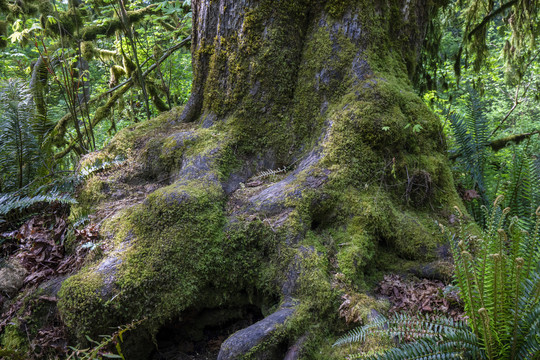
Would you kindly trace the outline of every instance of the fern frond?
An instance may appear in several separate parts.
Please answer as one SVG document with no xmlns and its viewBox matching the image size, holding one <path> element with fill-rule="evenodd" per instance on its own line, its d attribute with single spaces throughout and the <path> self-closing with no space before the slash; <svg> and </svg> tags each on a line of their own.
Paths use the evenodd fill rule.
<svg viewBox="0 0 540 360">
<path fill-rule="evenodd" d="M 448 114 L 450 124 L 457 148 L 459 163 L 470 176 L 472 183 L 466 185 L 473 189 L 477 189 L 480 196 L 481 205 L 489 206 L 486 179 L 487 161 L 488 157 L 489 129 L 489 120 L 484 116 L 483 105 L 474 89 L 469 88 L 466 100 L 464 113 L 459 114 L 455 112 Z M 482 215 L 482 211 L 471 203 L 468 210 L 474 216 L 477 221 L 483 225 L 485 220 Z"/>
<path fill-rule="evenodd" d="M 452 333 L 460 333 L 470 331 L 469 327 L 463 322 L 455 321 L 450 318 L 441 317 L 433 319 L 426 317 L 415 317 L 405 314 L 395 314 L 389 318 L 380 315 L 369 324 L 352 330 L 347 334 L 339 338 L 334 344 L 334 346 L 364 341 L 366 336 L 376 334 L 385 334 L 392 337 L 398 337 L 399 339 L 408 338 L 413 338 L 434 337 L 439 338 L 445 334 Z"/>
<path fill-rule="evenodd" d="M 384 331 L 384 327 L 387 321 L 386 317 L 380 315 L 374 319 L 368 324 L 361 327 L 356 328 L 352 330 L 348 333 L 341 337 L 337 339 L 333 346 L 337 346 L 345 344 L 355 343 L 365 341 L 366 335 L 371 335 L 373 330 L 380 331 Z"/>
<path fill-rule="evenodd" d="M 287 171 L 287 167 L 284 166 L 283 168 L 279 168 L 274 170 L 271 169 L 259 172 L 256 176 L 252 178 L 252 180 L 256 180 L 272 176 L 276 175 L 280 173 L 284 173 Z"/>
<path fill-rule="evenodd" d="M 474 354 L 474 359 L 485 359 L 477 345 L 469 347 L 466 342 L 461 342 L 461 338 L 454 337 L 454 339 L 444 340 L 440 340 L 433 338 L 424 338 L 412 343 L 404 344 L 398 347 L 389 350 L 382 354 L 377 354 L 365 356 L 361 354 L 357 354 L 351 358 L 377 360 L 401 360 L 405 359 L 412 360 L 430 360 L 463 359 L 465 353 L 466 355 Z"/>
<path fill-rule="evenodd" d="M 533 358 L 534 355 L 540 355 L 540 266 L 538 263 L 536 271 L 532 272 L 529 278 L 522 281 L 522 289 L 520 298 L 518 302 L 519 314 L 512 312 L 519 317 L 519 322 L 515 324 L 516 330 L 512 339 L 514 346 L 512 353 L 518 355 L 517 359 L 524 359 Z"/>
<path fill-rule="evenodd" d="M 90 166 L 82 168 L 78 171 L 79 175 L 79 181 L 86 179 L 97 172 L 114 169 L 120 166 L 126 162 L 126 160 L 121 158 L 116 158 L 111 161 L 100 161 L 95 163 Z"/>
<path fill-rule="evenodd" d="M 57 202 L 65 204 L 75 204 L 76 200 L 68 194 L 58 194 L 52 193 L 48 195 L 40 195 L 31 197 L 25 196 L 15 196 L 11 194 L 6 194 L 0 197 L 0 217 L 8 215 L 11 211 L 22 211 L 30 207 L 39 203 L 50 203 Z"/>
<path fill-rule="evenodd" d="M 28 183 L 35 173 L 39 163 L 39 145 L 36 140 L 31 131 L 35 112 L 34 111 L 31 95 L 26 86 L 19 80 L 11 79 L 0 85 L 0 101 L 2 104 L 0 111 L 0 172 L 4 177 L 4 185 L 2 191 L 10 191 L 18 189 Z"/>
</svg>

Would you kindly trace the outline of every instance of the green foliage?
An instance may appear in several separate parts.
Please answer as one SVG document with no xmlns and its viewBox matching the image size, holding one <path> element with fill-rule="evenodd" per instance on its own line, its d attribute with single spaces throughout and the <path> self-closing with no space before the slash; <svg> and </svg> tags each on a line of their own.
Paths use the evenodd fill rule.
<svg viewBox="0 0 540 360">
<path fill-rule="evenodd" d="M 0 192 L 11 191 L 19 189 L 30 182 L 37 172 L 37 168 L 39 163 L 40 147 L 38 140 L 45 129 L 39 127 L 39 123 L 36 119 L 30 92 L 23 82 L 18 80 L 10 80 L 0 85 L 0 101 L 3 105 L 0 113 Z"/>
<path fill-rule="evenodd" d="M 77 202 L 69 195 L 56 193 L 49 193 L 48 195 L 26 196 L 18 196 L 12 193 L 11 193 L 0 196 L 0 222 L 2 222 L 2 217 L 9 214 L 15 210 L 20 212 L 34 205 L 42 203 L 50 203 L 57 202 L 67 204 L 73 204 Z"/>
<path fill-rule="evenodd" d="M 174 2 L 164 1 L 150 4 L 137 1 L 123 5 L 113 0 L 57 3 L 44 0 L 37 4 L 23 3 L 16 12 L 14 3 L 0 8 L 0 36 L 2 48 L 0 52 L 0 101 L 3 105 L 0 111 L 0 196 L 3 200 L 0 210 L 0 222 L 13 226 L 48 202 L 55 201 L 74 203 L 70 195 L 78 184 L 94 172 L 117 165 L 117 158 L 110 164 L 95 164 L 97 168 L 85 168 L 78 172 L 77 165 L 81 157 L 104 146 L 115 133 L 133 123 L 145 120 L 148 116 L 187 102 L 191 86 L 191 56 L 188 50 L 191 15 L 189 1 Z M 145 109 L 149 99 L 155 104 L 149 108 L 150 114 Z"/>
<path fill-rule="evenodd" d="M 387 319 L 381 315 L 369 324 L 363 327 L 355 329 L 348 334 L 337 340 L 334 346 L 367 340 L 365 339 L 379 334 L 392 337 L 399 340 L 414 338 L 415 342 L 402 344 L 398 347 L 392 348 L 383 354 L 354 354 L 349 358 L 398 360 L 409 359 L 462 359 L 464 355 L 474 359 L 485 359 L 477 339 L 464 322 L 455 321 L 443 317 L 434 319 L 424 318 L 417 318 L 402 314 L 397 314 Z"/>
<path fill-rule="evenodd" d="M 507 83 L 515 85 L 523 80 L 527 75 L 527 69 L 538 55 L 537 38 L 540 33 L 538 18 L 540 7 L 538 1 L 469 0 L 467 1 L 448 1 L 445 6 L 439 9 L 439 14 L 429 25 L 422 56 L 421 72 L 417 76 L 417 84 L 422 90 L 433 89 L 437 82 L 442 82 L 448 85 L 448 76 L 454 77 L 458 85 L 462 75 L 470 76 L 469 66 L 476 75 L 487 68 L 503 72 Z M 493 51 L 496 55 L 500 67 L 493 67 Z M 442 75 L 439 67 L 441 63 L 445 63 Z M 492 81 L 491 77 L 483 80 Z"/>
<path fill-rule="evenodd" d="M 3 172 L 0 181 L 0 192 L 13 191 L 30 183 L 35 187 L 56 179 L 58 172 L 73 170 L 80 157 L 103 146 L 118 130 L 187 101 L 191 86 L 191 59 L 186 38 L 190 32 L 191 16 L 189 1 L 175 2 L 164 1 L 150 4 L 137 1 L 124 4 L 113 0 L 57 3 L 44 0 L 31 6 L 25 3 L 15 12 L 16 4 L 0 8 L 0 31 L 5 47 L 0 52 L 0 70 L 3 77 L 17 77 L 22 96 L 27 96 L 28 119 L 23 118 L 1 121 L 1 125 L 12 124 L 11 133 L 20 128 L 19 134 L 4 134 L 10 145 L 23 140 L 25 146 L 17 150 L 25 152 L 24 157 L 34 161 L 20 161 L 21 156 L 1 156 L 0 170 L 9 165 L 12 169 Z M 32 120 L 34 126 L 28 127 L 22 123 Z M 150 99 L 154 106 L 146 106 Z M 2 117 L 12 116 L 6 112 Z M 7 142 L 3 138 L 1 147 Z"/>
<path fill-rule="evenodd" d="M 514 153 L 508 174 L 506 182 L 502 187 L 507 196 L 505 203 L 512 210 L 511 214 L 519 217 L 520 225 L 522 228 L 530 232 L 534 231 L 536 210 L 535 205 L 540 203 L 540 160 L 532 155 L 527 147 L 523 148 L 516 147 Z"/>
<path fill-rule="evenodd" d="M 117 331 L 111 335 L 101 335 L 101 341 L 97 341 L 87 337 L 88 342 L 94 346 L 84 349 L 78 349 L 74 347 L 70 347 L 71 351 L 70 355 L 67 358 L 67 360 L 91 360 L 114 359 L 121 359 L 126 360 L 122 352 L 121 344 L 123 341 L 124 334 L 134 329 L 143 322 L 142 320 L 140 321 L 134 321 L 130 324 L 119 327 L 118 331 Z M 106 350 L 110 348 L 114 345 L 116 352 L 116 354 Z"/>
<path fill-rule="evenodd" d="M 455 263 L 455 276 L 461 297 L 464 302 L 467 321 L 455 321 L 443 317 L 429 318 L 416 318 L 398 314 L 388 319 L 381 316 L 369 324 L 354 330 L 337 340 L 335 345 L 342 345 L 365 340 L 367 336 L 379 334 L 395 337 L 399 340 L 418 339 L 414 342 L 403 344 L 382 354 L 369 355 L 357 354 L 352 358 L 375 359 L 515 359 L 535 359 L 540 353 L 540 339 L 537 335 L 540 331 L 540 248 L 538 244 L 540 233 L 540 207 L 537 211 L 536 230 L 532 233 L 524 233 L 518 228 L 516 219 L 512 221 L 508 233 L 501 228 L 510 210 L 499 208 L 504 197 L 500 196 L 495 202 L 491 211 L 486 216 L 489 220 L 482 237 L 475 236 L 460 227 L 459 237 L 451 234 L 452 251 Z"/>
<path fill-rule="evenodd" d="M 513 136 L 492 140 L 492 136 L 494 127 L 487 115 L 487 103 L 481 100 L 478 93 L 472 88 L 468 88 L 466 95 L 459 99 L 459 110 L 447 114 L 452 132 L 450 139 L 452 147 L 451 156 L 456 160 L 455 173 L 458 177 L 458 182 L 464 192 L 474 190 L 479 199 L 474 200 L 465 196 L 467 209 L 481 226 L 486 226 L 488 220 L 481 206 L 491 207 L 497 193 L 502 191 L 508 195 L 505 205 L 511 209 L 511 214 L 519 217 L 524 229 L 530 230 L 535 222 L 534 213 L 537 205 L 540 201 L 540 179 L 539 162 L 533 151 L 537 144 L 528 139 L 524 145 L 517 145 L 504 149 L 513 140 Z M 501 151 L 498 146 L 504 147 Z"/>
<path fill-rule="evenodd" d="M 530 314 L 539 312 L 540 270 L 540 248 L 538 247 L 540 219 L 540 207 L 537 213 L 536 230 L 531 233 L 523 233 L 516 224 L 516 219 L 512 219 L 507 233 L 502 227 L 509 209 L 501 210 L 500 205 L 504 197 L 499 196 L 494 203 L 493 209 L 489 213 L 484 206 L 488 222 L 482 239 L 462 231 L 459 235 L 459 242 L 451 241 L 455 265 L 455 275 L 465 306 L 465 310 L 469 318 L 468 323 L 474 333 L 480 340 L 488 358 L 493 359 L 513 358 L 520 353 L 533 355 L 522 347 L 540 350 L 540 339 L 528 336 L 529 330 L 540 331 L 538 319 L 529 324 Z M 533 286 L 527 283 L 532 281 Z"/>
<path fill-rule="evenodd" d="M 489 138 L 488 121 L 484 115 L 481 102 L 475 91 L 471 88 L 469 94 L 466 100 L 464 116 L 455 112 L 448 114 L 453 132 L 456 145 L 458 157 L 466 172 L 470 175 L 471 183 L 467 184 L 468 188 L 473 189 L 477 189 L 480 196 L 482 205 L 487 205 L 488 199 L 486 184 L 486 165 L 488 158 L 488 146 Z"/>
<path fill-rule="evenodd" d="M 47 147 L 43 140 L 51 127 L 40 117 L 36 115 L 31 95 L 27 86 L 20 80 L 11 79 L 0 85 L 0 102 L 4 105 L 0 111 L 0 223 L 8 222 L 15 225 L 28 214 L 27 210 L 40 204 L 56 202 L 74 204 L 73 198 L 65 193 L 64 189 L 54 181 L 49 181 L 48 186 L 43 187 L 35 180 L 46 171 L 47 164 L 44 158 L 48 151 Z"/>
</svg>

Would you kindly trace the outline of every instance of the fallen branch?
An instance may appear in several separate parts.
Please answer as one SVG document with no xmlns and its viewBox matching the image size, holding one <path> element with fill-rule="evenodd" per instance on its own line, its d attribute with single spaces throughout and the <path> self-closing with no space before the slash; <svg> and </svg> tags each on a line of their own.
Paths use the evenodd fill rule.
<svg viewBox="0 0 540 360">
<path fill-rule="evenodd" d="M 512 135 L 495 140 L 490 142 L 489 145 L 495 152 L 500 150 L 505 147 L 510 143 L 512 142 L 518 144 L 524 140 L 529 138 L 534 135 L 540 133 L 540 130 L 538 130 L 528 133 L 524 133 L 520 134 Z"/>
</svg>

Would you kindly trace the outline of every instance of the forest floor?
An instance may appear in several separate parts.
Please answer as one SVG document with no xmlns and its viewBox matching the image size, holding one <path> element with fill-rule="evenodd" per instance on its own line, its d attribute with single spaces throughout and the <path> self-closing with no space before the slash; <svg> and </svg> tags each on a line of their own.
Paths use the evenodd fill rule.
<svg viewBox="0 0 540 360">
<path fill-rule="evenodd" d="M 62 281 L 104 250 L 98 225 L 99 221 L 111 213 L 116 207 L 141 200 L 150 189 L 142 188 L 127 198 L 121 197 L 116 203 L 103 207 L 91 221 L 79 230 L 68 221 L 69 207 L 55 203 L 28 220 L 17 230 L 0 234 L 0 253 L 5 262 L 12 265 L 12 271 L 0 270 L 0 332 L 13 323 L 22 324 L 23 330 L 36 332 L 28 350 L 36 360 L 46 353 L 55 352 L 58 356 L 65 357 L 74 351 L 68 347 L 70 343 L 69 331 L 63 324 L 56 310 L 56 296 Z M 405 312 L 413 315 L 421 313 L 430 316 L 444 314 L 457 320 L 463 318 L 463 308 L 454 287 L 440 280 L 420 278 L 402 274 L 387 274 L 372 292 L 375 297 L 388 301 L 390 305 L 389 312 Z M 154 353 L 152 360 L 199 360 L 216 358 L 221 344 L 232 333 L 262 319 L 262 314 L 253 313 L 243 319 L 234 321 L 219 327 L 205 329 L 204 336 L 196 341 L 182 339 L 174 325 L 163 328 L 157 336 L 158 351 Z M 362 301 L 355 292 L 342 295 L 343 301 L 339 309 L 339 316 L 352 326 L 362 321 L 361 307 Z M 28 322 L 33 311 L 44 307 L 48 312 L 38 328 Z M 104 354 L 114 349 L 114 341 L 100 352 Z M 244 191 L 254 191 L 248 188 Z"/>
</svg>

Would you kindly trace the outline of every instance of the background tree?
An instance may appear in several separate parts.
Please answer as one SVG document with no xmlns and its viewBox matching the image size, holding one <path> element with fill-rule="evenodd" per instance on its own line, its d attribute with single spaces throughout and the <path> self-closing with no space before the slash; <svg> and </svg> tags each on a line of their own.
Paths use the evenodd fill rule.
<svg viewBox="0 0 540 360">
<path fill-rule="evenodd" d="M 130 123 L 138 121 L 143 115 L 147 118 L 185 101 L 191 77 L 183 75 L 186 68 L 174 67 L 173 62 L 186 62 L 186 51 L 170 56 L 190 42 L 185 39 L 189 30 L 190 20 L 189 3 L 172 3 L 166 2 L 146 4 L 135 2 L 127 4 L 120 2 L 78 2 L 58 3 L 43 1 L 16 2 L 4 1 L 0 7 L 3 67 L 3 77 L 17 76 L 27 80 L 32 94 L 37 116 L 47 129 L 43 134 L 38 145 L 49 149 L 45 172 L 51 174 L 58 170 L 71 170 L 79 157 L 102 146 L 108 135 Z M 183 77 L 183 85 L 171 86 L 173 79 Z M 67 154 L 72 158 L 63 160 Z M 105 126 L 102 120 L 109 120 Z M 154 104 L 150 108 L 149 99 Z"/>
</svg>

